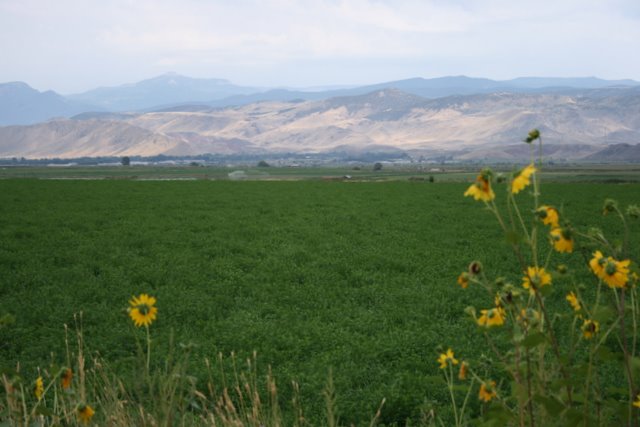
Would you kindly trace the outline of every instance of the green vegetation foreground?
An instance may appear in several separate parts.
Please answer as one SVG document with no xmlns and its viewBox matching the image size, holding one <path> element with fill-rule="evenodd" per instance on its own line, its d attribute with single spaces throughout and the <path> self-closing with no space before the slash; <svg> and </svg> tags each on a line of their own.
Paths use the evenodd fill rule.
<svg viewBox="0 0 640 427">
<path fill-rule="evenodd" d="M 282 400 L 291 399 L 290 379 L 298 381 L 305 414 L 315 425 L 323 421 L 322 391 L 332 368 L 339 414 L 345 423 L 363 424 L 371 419 L 383 397 L 387 399 L 379 421 L 386 423 L 419 420 L 430 400 L 446 404 L 448 397 L 435 362 L 437 345 L 451 346 L 459 351 L 484 351 L 484 338 L 470 332 L 470 319 L 462 313 L 483 291 L 458 292 L 456 281 L 461 266 L 481 256 L 487 270 L 517 273 L 518 267 L 489 215 L 461 196 L 469 184 L 301 182 L 241 182 L 207 181 L 179 182 L 2 180 L 0 184 L 0 312 L 15 315 L 15 323 L 0 330 L 0 367 L 13 370 L 19 361 L 24 378 L 38 378 L 37 368 L 65 362 L 64 324 L 74 325 L 74 313 L 83 312 L 84 343 L 90 352 L 99 352 L 118 375 L 136 377 L 128 362 L 136 358 L 144 333 L 134 328 L 126 313 L 127 301 L 142 292 L 157 297 L 158 316 L 153 325 L 152 367 L 163 365 L 172 332 L 177 343 L 196 343 L 189 371 L 204 384 L 206 370 L 202 359 L 235 351 L 241 361 L 257 351 L 260 366 L 272 365 Z M 638 184 L 546 184 L 543 192 L 578 226 L 605 226 L 608 219 L 599 216 L 603 199 L 610 197 L 629 204 L 640 190 Z M 580 259 L 566 257 L 569 268 Z"/>
</svg>

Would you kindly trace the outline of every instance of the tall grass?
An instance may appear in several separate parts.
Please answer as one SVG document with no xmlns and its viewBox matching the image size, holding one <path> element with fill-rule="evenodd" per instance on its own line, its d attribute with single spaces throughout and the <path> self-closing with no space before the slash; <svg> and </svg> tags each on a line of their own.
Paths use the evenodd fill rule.
<svg viewBox="0 0 640 427">
<path fill-rule="evenodd" d="M 203 361 L 208 374 L 205 382 L 201 383 L 190 374 L 191 360 L 191 346 L 169 344 L 169 351 L 163 364 L 148 371 L 146 367 L 146 355 L 141 350 L 131 366 L 134 376 L 123 376 L 114 371 L 107 362 L 97 354 L 87 356 L 82 328 L 82 316 L 79 315 L 73 342 L 65 338 L 66 366 L 51 365 L 39 372 L 43 382 L 43 390 L 38 392 L 21 372 L 18 364 L 14 372 L 2 372 L 3 399 L 0 403 L 0 422 L 13 426 L 70 426 L 89 425 L 112 426 L 275 426 L 303 426 L 312 425 L 306 418 L 299 391 L 300 387 L 295 381 L 291 384 L 293 392 L 291 400 L 284 403 L 278 393 L 278 387 L 270 367 L 260 369 L 256 352 L 241 364 L 233 352 L 228 357 L 218 354 L 213 363 L 209 358 Z M 329 426 L 342 426 L 337 405 L 337 397 L 330 373 L 323 393 L 326 413 L 323 423 Z M 384 401 L 371 419 L 369 426 L 377 425 Z M 66 372 L 73 372 L 68 383 L 63 380 Z M 88 407 L 91 412 L 90 417 L 83 416 Z"/>
</svg>

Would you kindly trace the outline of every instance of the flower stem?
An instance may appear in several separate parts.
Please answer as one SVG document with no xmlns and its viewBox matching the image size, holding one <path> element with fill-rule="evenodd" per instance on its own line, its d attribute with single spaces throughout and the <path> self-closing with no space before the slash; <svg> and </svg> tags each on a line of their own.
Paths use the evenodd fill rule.
<svg viewBox="0 0 640 427">
<path fill-rule="evenodd" d="M 510 198 L 513 205 L 518 219 L 527 239 L 527 241 L 530 241 L 530 237 L 527 229 L 525 225 L 518 206 L 512 193 L 510 193 Z"/>
<path fill-rule="evenodd" d="M 624 237 L 621 256 L 626 258 L 627 248 L 628 250 L 629 234 L 629 229 L 626 221 L 623 214 L 622 213 L 616 205 L 615 209 L 621 220 L 623 224 L 624 230 Z"/>
<path fill-rule="evenodd" d="M 633 408 L 632 403 L 634 399 L 634 385 L 633 376 L 630 364 L 631 363 L 627 340 L 626 333 L 624 307 L 625 309 L 625 290 L 624 287 L 621 291 L 619 301 L 620 334 L 620 338 L 624 357 L 624 363 L 627 375 L 629 394 L 629 420 L 632 420 Z"/>
<path fill-rule="evenodd" d="M 527 398 L 528 396 L 527 404 L 530 420 L 530 426 L 535 427 L 535 423 L 533 403 L 532 388 L 531 380 L 532 372 L 530 357 L 529 349 L 525 350 L 527 369 L 527 378 L 526 376 L 527 384 Z"/>
<path fill-rule="evenodd" d="M 557 341 L 552 325 L 542 298 L 538 290 L 535 291 L 535 296 L 543 316 L 545 322 L 548 326 L 549 336 L 551 339 L 552 347 L 556 356 L 561 372 L 564 378 L 566 383 L 567 397 L 569 405 L 572 405 L 573 398 L 572 397 L 572 388 L 570 382 L 570 377 L 567 372 L 566 367 L 562 362 L 562 358 L 560 353 L 558 341 Z"/>
<path fill-rule="evenodd" d="M 445 375 L 452 403 L 454 413 L 455 423 L 456 427 L 460 427 L 460 421 L 458 416 L 457 407 L 453 390 L 453 372 L 452 363 L 448 361 L 448 369 L 449 373 L 448 376 L 445 370 Z"/>
<path fill-rule="evenodd" d="M 466 395 L 461 408 L 460 415 L 460 423 L 462 423 L 463 415 L 471 393 L 475 379 L 476 378 L 471 378 L 470 384 Z"/>
<path fill-rule="evenodd" d="M 150 359 L 151 345 L 151 341 L 149 327 L 148 325 L 145 325 L 147 341 L 146 367 L 146 371 L 147 377 L 149 376 L 150 366 Z"/>
</svg>

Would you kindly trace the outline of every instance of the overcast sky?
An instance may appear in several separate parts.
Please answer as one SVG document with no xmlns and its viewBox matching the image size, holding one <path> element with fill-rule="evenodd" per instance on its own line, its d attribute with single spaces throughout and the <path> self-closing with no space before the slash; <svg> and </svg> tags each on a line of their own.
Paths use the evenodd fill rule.
<svg viewBox="0 0 640 427">
<path fill-rule="evenodd" d="M 630 78 L 640 81 L 640 0 L 225 0 L 0 0 L 0 82 L 23 81 L 40 90 L 52 89 L 62 93 L 75 93 L 99 86 L 110 86 L 138 81 L 171 71 L 188 76 L 224 78 L 242 85 L 303 87 L 345 84 L 363 84 L 414 77 L 434 77 L 453 75 L 506 79 L 521 76 L 595 76 L 609 79 Z"/>
</svg>

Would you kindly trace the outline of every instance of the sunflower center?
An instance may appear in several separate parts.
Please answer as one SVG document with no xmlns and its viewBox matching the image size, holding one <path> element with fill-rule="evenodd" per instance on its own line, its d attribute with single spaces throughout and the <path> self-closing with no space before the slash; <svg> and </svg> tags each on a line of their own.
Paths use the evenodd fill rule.
<svg viewBox="0 0 640 427">
<path fill-rule="evenodd" d="M 139 311 L 141 315 L 145 315 L 149 314 L 150 310 L 150 307 L 146 304 L 141 304 L 137 306 L 138 310 Z"/>
<path fill-rule="evenodd" d="M 541 278 L 538 273 L 535 273 L 535 274 L 531 276 L 531 282 L 534 287 L 539 287 L 541 283 Z"/>
<path fill-rule="evenodd" d="M 610 261 L 606 263 L 605 271 L 607 275 L 613 275 L 616 273 L 617 269 L 617 267 L 615 263 Z"/>
</svg>

